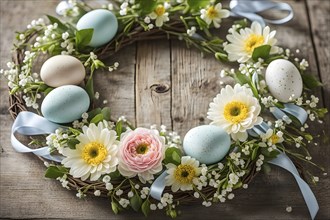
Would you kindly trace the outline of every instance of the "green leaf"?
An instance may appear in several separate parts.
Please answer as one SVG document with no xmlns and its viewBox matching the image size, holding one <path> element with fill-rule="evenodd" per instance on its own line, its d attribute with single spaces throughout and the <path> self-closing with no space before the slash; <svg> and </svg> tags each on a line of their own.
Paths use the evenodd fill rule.
<svg viewBox="0 0 330 220">
<path fill-rule="evenodd" d="M 259 147 L 257 147 L 252 151 L 251 158 L 253 160 L 255 160 L 256 157 L 258 152 Z"/>
<path fill-rule="evenodd" d="M 74 138 L 70 138 L 69 140 L 68 138 L 67 144 L 70 149 L 76 149 L 76 145 L 80 143 L 80 141 L 78 139 Z"/>
<path fill-rule="evenodd" d="M 48 87 L 48 88 L 43 91 L 45 92 L 43 92 L 45 96 L 49 94 L 54 88 Z"/>
<path fill-rule="evenodd" d="M 52 24 L 58 23 L 56 24 L 58 24 L 58 28 L 64 31 L 68 29 L 68 27 L 64 24 L 57 18 L 50 15 L 47 15 L 47 17 Z"/>
<path fill-rule="evenodd" d="M 119 137 L 120 137 L 123 131 L 122 123 L 124 123 L 122 121 L 118 121 L 116 124 L 115 129 L 118 136 Z"/>
<path fill-rule="evenodd" d="M 116 179 L 120 177 L 121 176 L 119 170 L 118 172 L 118 168 L 117 170 L 109 174 L 111 178 L 112 179 Z"/>
<path fill-rule="evenodd" d="M 150 13 L 156 8 L 157 4 L 157 0 L 136 0 L 135 3 L 137 5 L 139 5 L 139 8 L 141 12 L 140 11 L 140 15 L 145 15 Z"/>
<path fill-rule="evenodd" d="M 228 61 L 228 57 L 227 54 L 218 52 L 215 53 L 215 58 L 220 61 Z"/>
<path fill-rule="evenodd" d="M 269 164 L 268 163 L 264 163 L 262 166 L 262 170 L 267 174 L 269 174 L 271 172 L 271 168 Z"/>
<path fill-rule="evenodd" d="M 316 109 L 316 112 L 319 118 L 323 118 L 326 116 L 324 115 L 328 113 L 328 109 L 326 108 L 319 108 L 321 109 Z"/>
<path fill-rule="evenodd" d="M 90 122 L 91 123 L 97 124 L 102 121 L 104 120 L 103 114 L 97 114 L 95 117 L 94 116 Z"/>
<path fill-rule="evenodd" d="M 310 89 L 314 89 L 314 88 L 322 86 L 322 83 L 314 76 L 310 74 L 302 74 L 302 79 L 305 86 Z"/>
<path fill-rule="evenodd" d="M 252 55 L 252 59 L 255 61 L 258 61 L 259 58 L 265 59 L 268 58 L 271 48 L 271 46 L 269 45 L 262 45 L 262 46 L 255 48 Z"/>
<path fill-rule="evenodd" d="M 187 4 L 189 5 L 190 9 L 194 10 L 195 11 L 200 10 L 198 9 L 204 8 L 211 3 L 210 2 L 209 0 L 187 0 Z"/>
<path fill-rule="evenodd" d="M 138 212 L 140 209 L 142 204 L 142 200 L 140 196 L 137 194 L 136 194 L 131 198 L 130 199 L 130 204 L 134 211 Z"/>
<path fill-rule="evenodd" d="M 111 207 L 114 213 L 114 214 L 118 214 L 119 212 L 119 208 L 118 204 L 114 201 L 111 202 Z"/>
<path fill-rule="evenodd" d="M 95 109 L 91 110 L 93 111 L 88 112 L 88 119 L 89 121 L 93 118 L 98 114 L 102 113 L 102 112 L 101 108 L 97 108 Z"/>
<path fill-rule="evenodd" d="M 241 72 L 236 72 L 234 76 L 234 79 L 242 85 L 250 83 L 249 77 L 244 74 L 239 73 Z"/>
<path fill-rule="evenodd" d="M 106 108 L 103 108 L 101 112 L 102 112 L 103 118 L 104 120 L 109 121 L 110 121 L 110 118 L 111 112 L 109 107 L 104 107 Z"/>
<path fill-rule="evenodd" d="M 208 27 L 207 23 L 202 19 L 198 16 L 194 18 L 196 19 L 196 21 L 198 24 L 201 30 L 207 29 Z"/>
<path fill-rule="evenodd" d="M 55 179 L 59 177 L 62 177 L 63 175 L 68 173 L 68 170 L 65 168 L 61 166 L 49 166 L 46 171 L 45 173 L 45 177 Z"/>
<path fill-rule="evenodd" d="M 76 46 L 79 48 L 83 48 L 83 47 L 88 45 L 90 42 L 93 36 L 93 34 L 94 30 L 92 29 L 81 29 L 83 30 L 76 31 L 76 35 L 75 40 L 76 38 Z"/>
<path fill-rule="evenodd" d="M 281 152 L 274 150 L 270 152 L 269 152 L 267 148 L 262 148 L 261 153 L 262 151 L 262 153 L 265 157 L 265 161 L 268 161 L 272 159 L 277 157 L 277 155 Z"/>
<path fill-rule="evenodd" d="M 171 147 L 167 149 L 165 153 L 165 157 L 164 162 L 166 164 L 171 163 L 177 165 L 179 165 L 181 163 L 182 151 L 181 153 L 180 149 L 173 147 Z"/>
<path fill-rule="evenodd" d="M 312 141 L 313 140 L 313 136 L 309 134 L 305 134 L 304 136 L 307 141 Z"/>
<path fill-rule="evenodd" d="M 90 76 L 86 84 L 86 91 L 88 94 L 91 100 L 95 99 L 94 98 L 94 93 L 95 95 L 94 91 L 93 82 L 93 78 L 91 77 Z"/>
<path fill-rule="evenodd" d="M 150 211 L 150 203 L 148 199 L 144 201 L 141 208 L 142 212 L 145 216 L 146 217 L 149 215 Z"/>
</svg>

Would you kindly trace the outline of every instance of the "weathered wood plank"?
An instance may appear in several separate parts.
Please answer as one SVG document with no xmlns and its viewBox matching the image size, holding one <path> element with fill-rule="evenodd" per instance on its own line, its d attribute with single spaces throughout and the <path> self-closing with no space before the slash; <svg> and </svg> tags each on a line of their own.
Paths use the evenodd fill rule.
<svg viewBox="0 0 330 220">
<path fill-rule="evenodd" d="M 146 127 L 150 127 L 151 124 L 161 125 L 165 125 L 170 128 L 172 127 L 171 114 L 171 66 L 169 40 L 164 40 L 162 41 L 151 41 L 138 42 L 137 56 L 136 77 L 136 118 L 138 126 Z"/>
</svg>

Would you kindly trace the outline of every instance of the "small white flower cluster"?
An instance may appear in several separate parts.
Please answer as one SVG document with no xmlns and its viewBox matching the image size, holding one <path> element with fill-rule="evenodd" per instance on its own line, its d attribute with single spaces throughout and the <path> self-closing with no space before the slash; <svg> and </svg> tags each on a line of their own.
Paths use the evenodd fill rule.
<svg viewBox="0 0 330 220">
<path fill-rule="evenodd" d="M 128 199 L 122 198 L 119 200 L 119 204 L 124 208 L 128 208 L 127 207 L 130 203 Z"/>
<path fill-rule="evenodd" d="M 187 32 L 188 36 L 192 37 L 196 32 L 196 28 L 197 27 L 193 26 L 189 29 L 187 29 Z"/>
<path fill-rule="evenodd" d="M 250 76 L 256 72 L 258 74 L 262 74 L 262 72 L 264 68 L 262 65 L 264 62 L 264 60 L 260 58 L 259 57 L 258 62 L 252 63 L 241 63 L 239 67 L 239 71 L 243 74 L 247 75 L 245 76 Z"/>
<path fill-rule="evenodd" d="M 88 123 L 88 120 L 87 120 L 89 116 L 88 113 L 87 114 L 86 112 L 82 114 L 82 121 L 77 120 L 73 121 L 72 126 L 73 124 L 73 128 L 78 128 L 78 129 L 83 127 L 84 125 Z"/>
<path fill-rule="evenodd" d="M 30 24 L 28 26 L 27 24 L 27 29 L 31 29 L 36 27 L 39 26 L 44 26 L 45 24 L 45 22 L 43 18 L 40 18 L 36 20 L 32 20 Z"/>
<path fill-rule="evenodd" d="M 63 187 L 69 190 L 70 189 L 68 185 L 69 182 L 67 180 L 67 176 L 65 173 L 62 177 L 58 177 L 57 180 L 59 180 L 61 183 L 62 187 Z"/>
<path fill-rule="evenodd" d="M 72 54 L 75 50 L 74 47 L 74 43 L 73 38 L 69 38 L 70 36 L 68 32 L 63 32 L 65 33 L 62 33 L 61 37 L 63 41 L 60 45 L 62 47 L 60 48 L 66 49 L 66 51 L 64 50 L 60 53 L 63 55 L 68 55 Z"/>
<path fill-rule="evenodd" d="M 148 187 L 143 187 L 141 191 L 140 190 L 141 195 L 139 196 L 143 199 L 146 199 L 149 194 L 150 190 L 150 188 Z"/>
<path fill-rule="evenodd" d="M 55 130 L 55 133 L 52 133 L 46 137 L 46 142 L 47 146 L 49 146 L 51 150 L 52 150 L 56 149 L 61 155 L 63 152 L 63 148 L 67 146 L 67 144 L 66 140 L 67 140 L 69 136 L 68 135 L 62 128 L 59 128 Z"/>
<path fill-rule="evenodd" d="M 206 165 L 204 164 L 202 164 L 201 174 L 198 178 L 194 178 L 193 180 L 193 184 L 196 185 L 196 186 L 198 190 L 202 190 L 202 188 L 207 186 L 208 184 L 208 179 L 207 177 L 208 173 L 208 169 Z"/>
<path fill-rule="evenodd" d="M 119 62 L 116 62 L 112 65 L 114 66 L 111 66 L 108 68 L 109 72 L 113 72 L 115 69 L 116 71 L 119 66 Z"/>
<path fill-rule="evenodd" d="M 151 18 L 148 16 L 147 15 L 144 19 L 144 21 L 147 26 L 148 30 L 150 30 L 154 28 L 154 24 L 151 23 Z"/>
<path fill-rule="evenodd" d="M 240 165 L 242 169 L 243 168 L 244 168 L 245 163 L 244 159 L 239 159 L 241 158 L 241 154 L 240 152 L 236 153 L 235 152 L 231 152 L 229 155 L 235 165 L 238 166 Z"/>
<path fill-rule="evenodd" d="M 302 136 L 298 136 L 297 138 L 294 138 L 295 144 L 296 147 L 299 148 L 300 148 L 301 144 L 302 144 L 303 138 Z"/>
<path fill-rule="evenodd" d="M 256 167 L 257 165 L 256 171 L 260 171 L 261 170 L 261 166 L 262 166 L 264 162 L 264 158 L 265 159 L 263 155 L 261 154 L 256 162 Z"/>
<path fill-rule="evenodd" d="M 238 28 L 239 29 L 243 27 L 239 24 L 233 24 L 231 28 L 228 29 L 228 33 L 231 34 L 235 32 L 238 32 Z"/>
<path fill-rule="evenodd" d="M 80 190 L 78 190 L 77 194 L 76 192 L 76 197 L 81 198 L 83 198 L 87 196 L 88 195 L 84 194 L 85 193 Z"/>
<path fill-rule="evenodd" d="M 261 98 L 261 102 L 264 106 L 265 105 L 266 108 L 273 107 L 274 107 L 277 102 L 278 104 L 278 100 L 276 99 L 272 96 L 267 96 L 269 97 L 263 97 Z"/>
<path fill-rule="evenodd" d="M 152 130 L 156 130 L 161 132 L 159 133 L 165 137 L 167 141 L 166 148 L 174 147 L 179 148 L 181 148 L 181 143 L 182 143 L 180 135 L 178 135 L 178 133 L 174 131 L 168 133 L 167 126 L 163 125 L 161 125 L 159 129 L 156 124 L 154 124 L 150 126 L 151 131 Z"/>
</svg>

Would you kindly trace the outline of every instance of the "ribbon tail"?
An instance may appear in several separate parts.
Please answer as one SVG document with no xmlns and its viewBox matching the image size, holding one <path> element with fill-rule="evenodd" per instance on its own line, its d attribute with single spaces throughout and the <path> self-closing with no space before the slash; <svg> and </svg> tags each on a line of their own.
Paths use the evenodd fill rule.
<svg viewBox="0 0 330 220">
<path fill-rule="evenodd" d="M 162 196 L 162 194 L 165 188 L 165 177 L 167 176 L 167 172 L 165 170 L 153 183 L 150 188 L 150 195 L 155 199 L 160 201 Z"/>
<path fill-rule="evenodd" d="M 272 164 L 280 167 L 290 172 L 294 177 L 300 189 L 306 204 L 308 208 L 312 219 L 314 219 L 319 209 L 319 206 L 315 196 L 309 186 L 300 176 L 296 168 L 293 163 L 288 156 L 286 156 L 282 151 L 276 158 L 268 162 Z"/>
</svg>

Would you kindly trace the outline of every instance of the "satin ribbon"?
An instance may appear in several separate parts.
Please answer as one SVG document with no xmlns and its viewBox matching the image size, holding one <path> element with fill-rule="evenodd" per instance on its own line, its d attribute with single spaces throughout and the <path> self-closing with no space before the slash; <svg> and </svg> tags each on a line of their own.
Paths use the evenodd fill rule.
<svg viewBox="0 0 330 220">
<path fill-rule="evenodd" d="M 270 109 L 272 114 L 278 119 L 283 119 L 283 117 L 288 116 L 284 113 L 287 113 L 297 118 L 302 125 L 306 122 L 308 115 L 306 111 L 302 108 L 294 104 L 290 103 L 288 103 L 284 104 L 284 109 L 280 109 L 277 107 L 271 107 Z"/>
<path fill-rule="evenodd" d="M 296 181 L 299 187 L 309 211 L 312 220 L 313 219 L 314 219 L 319 209 L 319 206 L 315 196 L 312 191 L 308 184 L 301 178 L 295 166 L 288 156 L 285 153 L 281 152 L 276 158 L 270 161 L 267 162 L 269 163 L 278 166 L 286 170 L 292 174 Z"/>
<path fill-rule="evenodd" d="M 281 24 L 285 23 L 289 21 L 293 18 L 293 11 L 292 7 L 288 4 L 287 3 L 273 2 L 269 0 L 231 0 L 229 7 L 230 7 L 231 11 L 231 16 L 236 17 L 244 17 L 252 21 L 256 21 L 258 22 L 264 27 L 266 26 L 266 22 L 268 23 L 277 24 Z M 273 20 L 263 18 L 262 16 L 257 14 L 258 13 L 268 10 L 272 10 L 287 11 L 289 14 L 285 17 L 281 19 Z"/>
<path fill-rule="evenodd" d="M 26 153 L 33 153 L 38 156 L 40 156 L 46 159 L 57 162 L 61 162 L 64 157 L 56 155 L 51 155 L 48 146 L 43 147 L 36 149 L 32 149 L 23 144 L 15 137 L 15 132 L 24 135 L 38 135 L 54 133 L 56 129 L 61 128 L 59 127 L 65 128 L 57 124 L 49 121 L 41 116 L 31 112 L 24 111 L 19 113 L 13 124 L 11 132 L 11 142 L 12 146 L 17 152 Z"/>
</svg>

